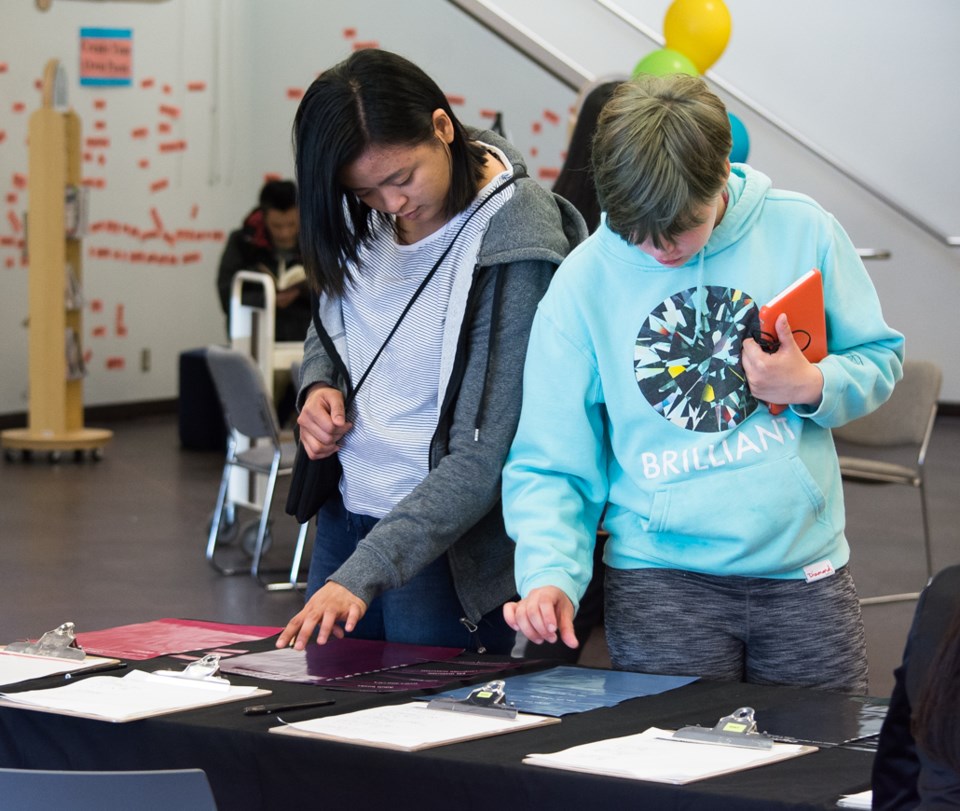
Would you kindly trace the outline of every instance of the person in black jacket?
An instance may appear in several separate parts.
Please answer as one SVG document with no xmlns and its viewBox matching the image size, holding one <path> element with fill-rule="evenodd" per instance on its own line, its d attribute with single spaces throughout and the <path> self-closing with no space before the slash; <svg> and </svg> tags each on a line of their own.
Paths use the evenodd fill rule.
<svg viewBox="0 0 960 811">
<path fill-rule="evenodd" d="M 276 278 L 286 269 L 302 264 L 299 242 L 299 220 L 296 185 L 290 180 L 271 180 L 264 185 L 260 194 L 258 207 L 248 214 L 241 227 L 231 233 L 220 261 L 217 284 L 221 305 L 227 320 L 228 334 L 231 292 L 233 277 L 240 270 L 260 271 Z M 305 284 L 298 284 L 276 293 L 275 341 L 303 341 L 311 318 L 308 293 Z M 254 285 L 247 285 L 242 291 L 242 303 L 252 306 L 263 306 L 262 292 Z"/>
<path fill-rule="evenodd" d="M 922 593 L 908 639 L 902 664 L 895 672 L 896 679 L 887 716 L 882 727 L 873 770 L 873 811 L 905 811 L 909 809 L 937 809 L 960 808 L 960 564 L 941 571 Z"/>
</svg>

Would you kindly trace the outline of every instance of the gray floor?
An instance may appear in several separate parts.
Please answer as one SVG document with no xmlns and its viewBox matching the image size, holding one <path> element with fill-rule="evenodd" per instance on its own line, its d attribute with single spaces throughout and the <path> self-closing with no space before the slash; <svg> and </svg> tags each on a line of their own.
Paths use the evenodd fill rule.
<svg viewBox="0 0 960 811">
<path fill-rule="evenodd" d="M 0 574 L 2 585 L 0 643 L 33 636 L 70 619 L 83 631 L 166 617 L 179 617 L 264 625 L 281 625 L 298 610 L 303 598 L 295 593 L 268 593 L 247 576 L 221 577 L 204 561 L 205 530 L 215 500 L 223 458 L 221 453 L 180 450 L 176 417 L 172 414 L 119 421 L 106 426 L 116 433 L 100 462 L 50 464 L 45 458 L 0 463 Z M 847 484 L 848 533 L 853 549 L 852 569 L 862 596 L 917 590 L 925 580 L 918 493 L 909 487 Z M 928 489 L 936 569 L 960 562 L 960 417 L 939 417 L 928 457 Z M 873 695 L 888 695 L 913 613 L 914 602 L 864 606 Z M 296 525 L 278 510 L 269 566 L 289 566 Z M 590 665 L 606 663 L 602 635 L 589 641 L 582 661 Z"/>
</svg>

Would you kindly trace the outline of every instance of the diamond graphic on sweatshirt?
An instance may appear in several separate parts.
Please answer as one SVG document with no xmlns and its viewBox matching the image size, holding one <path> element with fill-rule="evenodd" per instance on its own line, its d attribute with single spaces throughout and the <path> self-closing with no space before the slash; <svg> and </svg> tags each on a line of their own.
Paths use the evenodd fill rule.
<svg viewBox="0 0 960 811">
<path fill-rule="evenodd" d="M 640 390 L 649 403 L 667 420 L 684 429 L 707 433 L 725 431 L 736 427 L 757 408 L 758 402 L 749 392 L 741 361 L 742 341 L 751 334 L 758 317 L 758 309 L 753 299 L 740 290 L 715 285 L 678 292 L 660 304 L 647 317 L 636 339 L 634 369 Z"/>
</svg>

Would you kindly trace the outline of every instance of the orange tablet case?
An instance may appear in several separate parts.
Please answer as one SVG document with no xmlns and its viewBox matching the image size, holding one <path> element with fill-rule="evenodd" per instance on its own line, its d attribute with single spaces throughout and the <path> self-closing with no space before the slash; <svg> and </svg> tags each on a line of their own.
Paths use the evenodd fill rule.
<svg viewBox="0 0 960 811">
<path fill-rule="evenodd" d="M 761 337 L 760 342 L 767 346 L 778 347 L 775 323 L 781 313 L 786 313 L 792 332 L 805 357 L 811 362 L 818 362 L 827 355 L 827 345 L 822 280 L 820 271 L 814 267 L 761 308 L 759 313 Z M 768 404 L 771 414 L 778 414 L 785 409 L 786 405 Z"/>
</svg>

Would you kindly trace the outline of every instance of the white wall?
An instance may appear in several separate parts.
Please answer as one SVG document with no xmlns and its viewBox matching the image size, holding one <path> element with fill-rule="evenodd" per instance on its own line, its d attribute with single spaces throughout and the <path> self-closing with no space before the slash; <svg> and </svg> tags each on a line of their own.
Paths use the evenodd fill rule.
<svg viewBox="0 0 960 811">
<path fill-rule="evenodd" d="M 960 321 L 954 313 L 960 300 L 960 247 L 950 247 L 900 214 L 735 100 L 744 96 L 895 203 L 946 236 L 960 236 L 960 149 L 960 106 L 956 102 L 956 78 L 960 73 L 960 52 L 953 41 L 960 30 L 960 5 L 953 0 L 904 3 L 899 0 L 809 0 L 800 4 L 765 0 L 724 0 L 732 18 L 732 39 L 707 75 L 730 108 L 744 122 L 751 139 L 749 162 L 771 176 L 775 185 L 809 193 L 840 219 L 858 247 L 891 250 L 891 260 L 867 262 L 889 322 L 907 335 L 907 355 L 939 361 L 944 370 L 943 401 L 960 402 Z M 629 72 L 644 55 L 662 46 L 663 18 L 672 0 L 611 0 L 608 5 L 639 21 L 655 39 L 636 32 L 597 0 L 482 0 L 532 30 L 590 77 Z M 733 87 L 737 96 L 724 93 L 722 87 Z"/>
<path fill-rule="evenodd" d="M 27 195 L 15 182 L 27 170 L 26 125 L 40 98 L 34 86 L 48 58 L 60 58 L 70 74 L 70 97 L 88 136 L 109 135 L 110 147 L 93 151 L 84 174 L 105 179 L 105 188 L 91 190 L 92 220 L 151 229 L 154 208 L 167 230 L 230 231 L 253 205 L 265 174 L 292 174 L 290 130 L 298 96 L 320 70 L 347 56 L 357 44 L 375 43 L 419 62 L 458 103 L 455 109 L 466 124 L 485 124 L 491 110 L 502 110 L 509 135 L 530 160 L 531 174 L 548 184 L 562 159 L 573 92 L 520 56 L 446 0 L 167 0 L 155 3 L 54 0 L 49 12 L 37 12 L 33 0 L 4 0 L 0 40 L 0 329 L 0 414 L 25 411 L 27 382 L 26 274 L 17 249 L 2 242 L 20 237 L 11 223 L 27 208 Z M 949 233 L 960 233 L 960 153 L 955 148 L 960 112 L 951 85 L 960 69 L 960 56 L 946 41 L 960 26 L 960 4 L 947 0 L 908 5 L 891 0 L 811 0 L 802 4 L 726 0 L 733 20 L 733 39 L 710 73 L 769 110 L 897 201 Z M 168 243 L 100 232 L 88 236 L 83 248 L 201 255 L 201 262 L 168 266 L 85 256 L 86 296 L 103 307 L 84 311 L 84 342 L 91 352 L 85 402 L 99 404 L 172 398 L 177 395 L 177 357 L 182 350 L 224 339 L 223 322 L 213 287 L 222 241 Z M 907 333 L 909 354 L 937 359 L 946 369 L 943 399 L 960 403 L 960 364 L 952 348 L 960 342 L 960 324 L 953 311 L 960 299 L 960 252 L 942 245 L 727 96 L 726 100 L 751 132 L 751 163 L 772 176 L 777 186 L 807 191 L 837 215 L 860 247 L 891 249 L 892 260 L 868 263 L 890 322 Z M 624 74 L 657 43 L 631 31 L 593 0 L 498 0 L 503 6 L 595 76 Z M 76 84 L 80 26 L 133 28 L 134 87 L 91 89 Z M 659 34 L 669 0 L 621 0 L 620 5 Z M 170 138 L 187 141 L 184 152 L 159 153 L 161 103 L 179 108 Z M 140 371 L 142 349 L 152 352 L 151 371 Z M 118 306 L 128 333 L 116 335 Z M 134 128 L 149 127 L 148 139 L 132 138 Z M 168 188 L 151 192 L 151 182 L 168 179 Z M 107 361 L 122 357 L 124 368 L 108 368 Z M 206 89 L 191 92 L 186 85 L 200 81 Z"/>
<path fill-rule="evenodd" d="M 378 0 L 272 0 L 268 3 L 246 0 L 260 56 L 252 90 L 258 106 L 255 143 L 258 155 L 272 163 L 289 162 L 292 167 L 291 126 L 297 103 L 287 97 L 288 88 L 304 90 L 321 70 L 348 56 L 356 45 L 375 44 L 411 59 L 432 76 L 452 100 L 455 113 L 467 125 L 485 127 L 491 125 L 490 111 L 501 111 L 511 140 L 527 157 L 530 174 L 549 183 L 551 172 L 559 169 L 567 136 L 566 121 L 575 94 L 507 46 L 445 0 L 406 0 L 402 3 L 389 3 Z"/>
<path fill-rule="evenodd" d="M 444 0 L 408 0 L 402 4 L 362 0 L 172 0 L 155 3 L 54 0 L 50 12 L 37 11 L 32 0 L 4 0 L 0 42 L 0 131 L 0 201 L 20 218 L 27 205 L 27 192 L 13 188 L 14 174 L 27 174 L 26 120 L 40 101 L 34 85 L 48 58 L 59 58 L 69 71 L 71 104 L 82 118 L 86 136 L 109 135 L 104 164 L 85 163 L 85 175 L 105 178 L 105 188 L 91 190 L 92 221 L 152 228 L 154 208 L 167 230 L 187 229 L 228 233 L 252 206 L 266 173 L 292 176 L 291 126 L 299 97 L 320 70 L 348 56 L 356 44 L 373 42 L 406 55 L 423 66 L 450 95 L 459 97 L 455 110 L 466 124 L 487 125 L 489 110 L 503 110 L 508 131 L 530 159 L 531 174 L 549 179 L 562 161 L 571 91 L 518 56 Z M 176 246 L 98 231 L 84 240 L 84 277 L 87 299 L 102 303 L 101 311 L 84 311 L 84 343 L 91 352 L 84 402 L 98 404 L 171 398 L 177 395 L 177 357 L 182 350 L 226 339 L 213 283 L 223 241 L 178 242 Z M 0 245 L 0 414 L 25 411 L 27 389 L 26 268 L 20 265 L 18 248 Z M 88 89 L 78 86 L 79 28 L 95 26 L 133 28 L 134 84 L 131 88 Z M 97 249 L 126 252 L 144 250 L 181 256 L 200 250 L 202 261 L 172 267 L 89 256 Z M 185 151 L 159 154 L 156 124 L 170 117 L 158 112 L 160 103 L 180 108 L 170 138 L 188 141 Z M 5 210 L 0 218 L 0 237 L 23 237 L 14 232 Z M 116 336 L 117 306 L 122 306 L 126 336 Z M 141 372 L 142 349 L 151 350 L 151 371 Z M 132 138 L 133 129 L 150 127 L 148 139 Z M 167 178 L 168 188 L 151 192 L 150 183 Z M 204 91 L 188 91 L 187 84 L 204 81 Z M 25 112 L 11 114 L 11 104 L 25 103 Z M 123 358 L 124 368 L 109 368 L 108 362 Z M 152 89 L 140 86 L 144 77 L 156 80 Z M 137 161 L 148 157 L 150 169 L 138 169 Z M 105 130 L 94 131 L 96 121 L 104 121 Z M 452 32 L 442 41 L 436 31 Z"/>
<path fill-rule="evenodd" d="M 960 5 L 953 0 L 929 0 L 911 5 L 900 0 L 810 0 L 798 4 L 763 0 L 724 0 L 732 20 L 732 34 L 726 49 L 709 71 L 746 94 L 909 209 L 921 214 L 944 232 L 960 236 L 960 197 L 945 179 L 960 180 L 960 151 L 954 147 L 960 131 L 960 105 L 955 104 L 955 81 L 960 69 L 960 53 L 954 44 L 960 25 Z M 630 71 L 642 56 L 661 45 L 634 31 L 598 0 L 481 0 L 486 4 L 528 27 L 586 71 L 596 75 Z M 662 40 L 664 15 L 673 0 L 609 0 L 609 9 L 619 9 Z"/>
<path fill-rule="evenodd" d="M 252 204 L 262 168 L 252 169 L 250 145 L 216 122 L 235 111 L 242 131 L 251 127 L 246 109 L 232 111 L 219 96 L 219 81 L 225 75 L 229 81 L 252 69 L 242 53 L 220 53 L 215 45 L 234 28 L 236 15 L 218 4 L 171 0 L 159 4 L 56 1 L 48 13 L 38 11 L 31 0 L 6 0 L 0 35 L 0 106 L 5 137 L 0 144 L 0 190 L 5 208 L 0 235 L 13 234 L 8 214 L 26 211 L 28 193 L 14 188 L 13 175 L 27 173 L 26 136 L 29 116 L 41 102 L 35 83 L 48 59 L 58 58 L 68 73 L 69 103 L 80 116 L 83 129 L 83 176 L 104 183 L 90 190 L 90 222 L 97 230 L 111 225 L 150 233 L 158 219 L 173 241 L 95 230 L 84 242 L 84 345 L 89 354 L 85 401 L 92 404 L 169 398 L 176 395 L 177 358 L 181 349 L 223 339 L 225 331 L 214 291 L 213 275 L 222 242 L 208 234 L 227 230 Z M 26 268 L 20 265 L 18 249 L 3 246 L 0 250 L 0 361 L 4 382 L 0 395 L 0 413 L 26 409 L 27 330 L 22 326 L 27 313 Z M 79 85 L 79 31 L 81 27 L 133 28 L 133 84 L 129 87 L 83 87 Z M 251 166 L 251 172 L 218 179 L 214 167 L 227 148 L 238 166 Z M 176 265 L 112 258 L 141 251 L 178 259 Z M 185 141 L 183 151 L 161 151 L 160 144 Z M 142 350 L 150 351 L 150 371 L 141 371 Z M 175 239 L 186 229 L 205 239 Z M 108 139 L 109 146 L 90 146 L 90 139 Z M 90 256 L 97 251 L 109 251 L 108 259 Z M 194 82 L 203 82 L 204 90 L 187 89 Z M 26 111 L 12 113 L 13 105 L 23 104 Z M 166 189 L 152 189 L 165 180 Z M 146 128 L 145 138 L 133 134 Z"/>
</svg>

